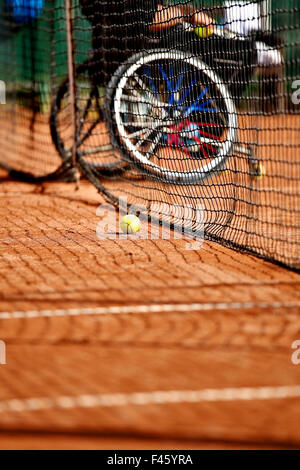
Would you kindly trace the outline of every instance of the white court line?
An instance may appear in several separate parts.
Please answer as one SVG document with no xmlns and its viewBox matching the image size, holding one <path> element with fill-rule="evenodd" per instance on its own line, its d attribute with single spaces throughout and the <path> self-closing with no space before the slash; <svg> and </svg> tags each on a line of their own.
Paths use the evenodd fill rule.
<svg viewBox="0 0 300 470">
<path fill-rule="evenodd" d="M 225 302 L 221 303 L 201 303 L 179 304 L 159 304 L 118 306 L 91 308 L 83 308 L 47 310 L 32 310 L 24 311 L 0 312 L 0 319 L 32 318 L 47 317 L 64 317 L 71 316 L 92 315 L 145 314 L 155 313 L 174 312 L 208 311 L 215 310 L 221 311 L 230 309 L 234 310 L 260 308 L 261 309 L 277 309 L 282 308 L 286 309 L 293 308 L 300 308 L 300 302 L 273 302 L 269 303 L 265 302 Z"/>
<path fill-rule="evenodd" d="M 61 396 L 53 398 L 47 397 L 20 399 L 15 399 L 0 401 L 0 413 L 11 412 L 40 411 L 50 409 L 64 409 L 106 407 L 114 407 L 136 405 L 160 405 L 180 403 L 226 402 L 233 401 L 270 400 L 277 399 L 300 398 L 300 385 L 293 385 L 291 386 L 276 386 L 256 387 L 250 388 L 246 387 L 238 388 L 209 389 L 197 390 L 180 390 L 160 391 L 129 393 L 103 394 L 93 394 L 73 396 Z"/>
</svg>

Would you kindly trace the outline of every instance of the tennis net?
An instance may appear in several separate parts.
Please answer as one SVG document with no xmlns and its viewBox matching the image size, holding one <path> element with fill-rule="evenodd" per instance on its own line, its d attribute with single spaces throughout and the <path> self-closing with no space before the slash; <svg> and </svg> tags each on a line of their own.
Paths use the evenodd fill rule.
<svg viewBox="0 0 300 470">
<path fill-rule="evenodd" d="M 107 2 L 46 0 L 16 2 L 8 0 L 1 5 L 0 59 L 1 69 L 0 141 L 2 149 L 0 163 L 12 176 L 38 181 L 49 178 L 74 179 L 74 165 L 113 203 L 125 210 L 130 206 L 142 215 L 170 225 L 176 229 L 188 226 L 196 238 L 202 236 L 202 225 L 207 238 L 299 270 L 300 210 L 300 64 L 300 10 L 295 1 L 274 0 L 257 2 L 239 1 L 145 1 L 124 0 Z"/>
</svg>

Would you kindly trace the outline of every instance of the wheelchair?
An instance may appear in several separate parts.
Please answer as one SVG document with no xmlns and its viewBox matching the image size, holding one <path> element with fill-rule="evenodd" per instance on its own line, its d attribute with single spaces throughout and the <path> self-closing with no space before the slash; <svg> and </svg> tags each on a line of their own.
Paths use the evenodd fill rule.
<svg viewBox="0 0 300 470">
<path fill-rule="evenodd" d="M 256 62 L 256 50 L 254 41 L 220 29 L 208 38 L 199 38 L 190 25 L 182 24 L 162 34 L 150 38 L 146 49 L 127 58 L 114 72 L 104 91 L 99 74 L 95 73 L 95 58 L 85 62 L 76 68 L 75 76 L 77 133 L 76 138 L 77 157 L 84 160 L 97 176 L 113 175 L 130 168 L 135 169 L 142 177 L 157 178 L 165 183 L 188 184 L 198 184 L 223 170 L 229 157 L 238 153 L 248 157 L 251 174 L 259 176 L 260 166 L 251 147 L 238 143 L 238 115 L 236 107 L 252 75 Z M 52 139 L 62 159 L 67 162 L 71 155 L 72 141 L 65 118 L 69 89 L 68 78 L 59 87 L 52 101 L 50 124 Z M 111 142 L 98 143 L 96 129 L 103 120 Z M 97 164 L 98 157 L 110 151 L 114 151 L 114 158 Z M 92 142 L 87 146 L 87 140 Z"/>
</svg>

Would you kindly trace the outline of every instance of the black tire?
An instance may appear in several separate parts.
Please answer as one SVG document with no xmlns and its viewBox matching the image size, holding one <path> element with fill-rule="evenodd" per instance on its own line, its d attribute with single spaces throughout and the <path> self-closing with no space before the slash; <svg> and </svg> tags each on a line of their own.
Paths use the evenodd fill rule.
<svg viewBox="0 0 300 470">
<path fill-rule="evenodd" d="M 90 76 L 91 64 L 88 59 L 77 67 L 75 73 L 75 79 L 77 82 L 76 93 L 78 94 L 75 101 L 76 107 L 77 124 L 78 134 L 76 138 L 76 146 L 79 158 L 85 158 L 81 153 L 81 147 L 86 140 L 91 136 L 97 124 L 103 121 L 103 111 L 100 100 L 99 89 Z M 69 95 L 69 80 L 67 77 L 60 85 L 56 94 L 53 98 L 51 106 L 50 121 L 50 129 L 52 140 L 63 162 L 68 162 L 71 158 L 72 153 L 73 137 L 71 131 L 71 113 L 67 108 L 69 105 L 68 93 Z M 103 173 L 108 175 L 122 165 L 119 159 L 116 161 L 95 163 L 91 161 L 87 163 L 92 166 L 95 172 Z M 87 117 L 90 110 L 91 103 L 93 103 L 93 108 L 94 118 L 87 124 Z M 77 84 L 81 81 L 87 84 L 83 87 Z M 66 112 L 66 116 L 60 119 L 60 114 Z M 82 129 L 86 123 L 87 130 Z M 95 146 L 95 154 L 97 148 Z"/>
</svg>

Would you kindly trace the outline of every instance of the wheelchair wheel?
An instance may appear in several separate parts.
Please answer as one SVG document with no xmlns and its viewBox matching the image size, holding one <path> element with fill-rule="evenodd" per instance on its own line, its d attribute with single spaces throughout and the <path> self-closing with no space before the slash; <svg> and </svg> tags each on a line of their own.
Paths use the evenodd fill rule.
<svg viewBox="0 0 300 470">
<path fill-rule="evenodd" d="M 75 90 L 76 94 L 75 99 L 77 127 L 76 143 L 77 155 L 82 158 L 97 171 L 108 171 L 120 166 L 121 162 L 119 158 L 112 157 L 111 147 L 105 126 L 103 116 L 103 106 L 105 98 L 105 91 L 93 83 L 90 74 L 90 62 L 86 61 L 77 67 L 75 73 Z M 72 131 L 70 101 L 69 81 L 67 77 L 61 84 L 57 92 L 52 101 L 50 119 L 50 129 L 53 142 L 64 163 L 71 158 L 73 142 L 74 137 Z M 109 157 L 106 156 L 110 153 Z"/>
<path fill-rule="evenodd" d="M 237 132 L 237 118 L 236 109 L 228 90 L 219 77 L 202 61 L 185 52 L 161 49 L 137 54 L 121 65 L 112 78 L 107 88 L 107 96 L 106 120 L 110 129 L 112 142 L 117 145 L 126 160 L 133 163 L 148 174 L 162 179 L 166 182 L 189 184 L 201 182 L 223 167 L 226 160 L 231 154 Z"/>
</svg>

